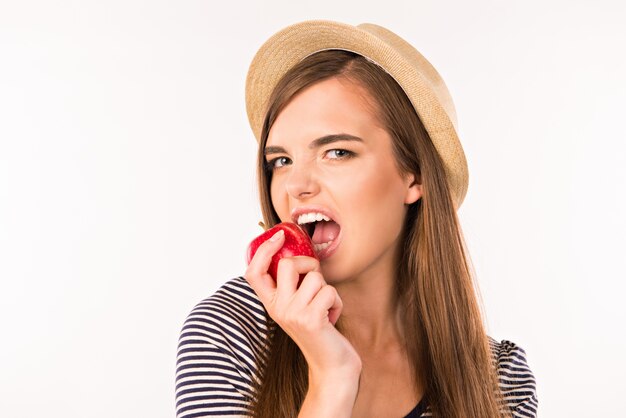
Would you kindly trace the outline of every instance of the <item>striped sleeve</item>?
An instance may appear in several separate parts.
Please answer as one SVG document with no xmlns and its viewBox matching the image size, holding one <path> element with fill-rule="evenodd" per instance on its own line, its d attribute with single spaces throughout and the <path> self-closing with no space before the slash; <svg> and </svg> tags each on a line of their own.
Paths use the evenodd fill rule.
<svg viewBox="0 0 626 418">
<path fill-rule="evenodd" d="M 525 350 L 516 344 L 508 340 L 503 340 L 499 343 L 489 336 L 494 362 L 495 360 L 499 381 L 499 385 L 506 403 L 514 417 L 534 418 L 537 416 L 538 402 L 535 378 L 528 364 Z"/>
<path fill-rule="evenodd" d="M 227 282 L 216 292 L 195 306 L 184 322 L 179 340 L 176 366 L 176 418 L 189 418 L 222 416 L 245 417 L 249 416 L 247 405 L 253 396 L 252 382 L 257 379 L 257 364 L 266 360 L 267 316 L 262 304 L 242 276 Z"/>
</svg>

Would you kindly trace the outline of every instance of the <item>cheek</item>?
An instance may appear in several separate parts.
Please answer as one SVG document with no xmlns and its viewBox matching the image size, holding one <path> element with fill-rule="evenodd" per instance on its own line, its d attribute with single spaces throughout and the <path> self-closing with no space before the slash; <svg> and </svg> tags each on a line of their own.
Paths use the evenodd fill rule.
<svg viewBox="0 0 626 418">
<path fill-rule="evenodd" d="M 351 226 L 352 233 L 360 237 L 357 241 L 368 242 L 372 236 L 378 236 L 382 240 L 381 244 L 394 240 L 401 230 L 405 215 L 404 194 L 404 186 L 402 180 L 393 169 L 376 168 L 372 170 L 362 170 L 350 179 L 350 187 L 344 187 L 345 193 L 342 197 L 345 212 L 354 216 Z"/>
<path fill-rule="evenodd" d="M 270 189 L 269 187 L 271 201 L 272 203 L 276 202 L 278 196 L 277 195 L 277 188 L 275 184 L 276 183 L 272 181 L 270 184 Z"/>
<path fill-rule="evenodd" d="M 273 206 L 281 221 L 289 220 L 288 208 L 288 200 L 284 185 L 281 184 L 280 179 L 273 178 L 270 184 L 270 192 L 271 202 Z"/>
<path fill-rule="evenodd" d="M 358 203 L 364 213 L 374 210 L 379 210 L 383 211 L 395 207 L 402 208 L 404 197 L 402 180 L 393 170 L 386 167 L 378 167 L 374 166 L 369 169 L 359 170 L 352 175 L 346 185 L 342 188 L 345 192 L 346 200 Z"/>
</svg>

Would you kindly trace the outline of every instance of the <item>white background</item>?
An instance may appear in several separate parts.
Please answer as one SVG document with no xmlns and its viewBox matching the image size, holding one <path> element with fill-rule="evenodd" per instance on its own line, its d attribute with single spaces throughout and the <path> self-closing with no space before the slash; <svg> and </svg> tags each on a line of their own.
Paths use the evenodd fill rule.
<svg viewBox="0 0 626 418">
<path fill-rule="evenodd" d="M 245 114 L 244 81 L 250 60 L 265 39 L 288 24 L 315 18 L 382 24 L 409 41 L 433 63 L 445 80 L 456 103 L 461 136 L 470 169 L 469 193 L 459 213 L 479 279 L 490 335 L 522 345 L 537 379 L 541 417 L 616 416 L 622 413 L 626 349 L 624 295 L 626 149 L 625 142 L 626 56 L 625 6 L 619 1 L 387 1 L 270 1 L 221 3 L 206 1 L 1 1 L 0 17 L 0 417 L 171 417 L 174 413 L 174 379 L 177 338 L 184 319 L 193 306 L 227 280 L 244 273 L 244 248 L 260 232 L 254 168 L 256 145 Z"/>
</svg>

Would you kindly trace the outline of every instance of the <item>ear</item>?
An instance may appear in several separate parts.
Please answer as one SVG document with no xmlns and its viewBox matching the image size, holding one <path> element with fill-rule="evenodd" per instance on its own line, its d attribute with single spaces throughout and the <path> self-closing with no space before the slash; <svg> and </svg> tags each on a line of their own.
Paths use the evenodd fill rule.
<svg viewBox="0 0 626 418">
<path fill-rule="evenodd" d="M 421 198 L 423 193 L 421 181 L 420 177 L 410 173 L 405 178 L 406 191 L 404 204 L 411 204 L 415 202 Z"/>
</svg>

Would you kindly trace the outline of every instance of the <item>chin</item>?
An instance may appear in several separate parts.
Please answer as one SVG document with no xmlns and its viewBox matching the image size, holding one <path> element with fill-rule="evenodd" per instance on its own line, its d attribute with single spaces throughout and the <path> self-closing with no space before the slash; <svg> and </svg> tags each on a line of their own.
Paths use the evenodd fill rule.
<svg viewBox="0 0 626 418">
<path fill-rule="evenodd" d="M 334 285 L 344 283 L 350 280 L 350 276 L 348 272 L 344 271 L 338 266 L 329 265 L 329 262 L 321 262 L 321 271 L 325 281 L 329 284 Z"/>
</svg>

